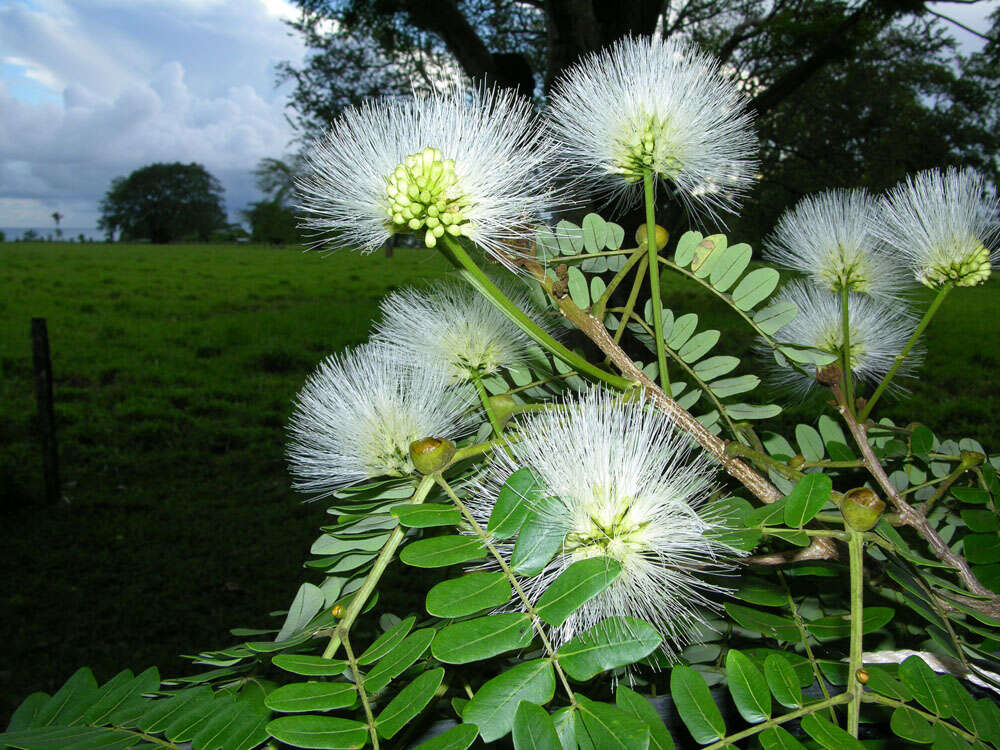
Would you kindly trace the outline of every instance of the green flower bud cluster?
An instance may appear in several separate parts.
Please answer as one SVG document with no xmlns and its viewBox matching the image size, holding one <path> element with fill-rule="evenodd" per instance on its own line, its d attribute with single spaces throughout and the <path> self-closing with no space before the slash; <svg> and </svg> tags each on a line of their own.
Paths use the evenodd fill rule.
<svg viewBox="0 0 1000 750">
<path fill-rule="evenodd" d="M 974 286 L 985 282 L 991 274 L 990 252 L 982 243 L 973 250 L 960 255 L 953 253 L 942 253 L 942 257 L 946 259 L 938 263 L 930 264 L 925 268 L 920 276 L 920 281 L 925 285 L 932 288 L 937 288 L 949 281 L 953 281 L 956 286 Z"/>
<path fill-rule="evenodd" d="M 652 117 L 647 117 L 644 124 L 639 124 L 629 129 L 626 135 L 619 142 L 620 152 L 615 161 L 619 173 L 623 175 L 626 181 L 631 183 L 640 182 L 643 178 L 644 172 L 648 170 L 667 178 L 673 178 L 680 170 L 682 165 L 676 157 L 668 152 L 669 148 L 668 140 L 665 136 L 667 124 Z"/>
<path fill-rule="evenodd" d="M 868 293 L 872 287 L 873 271 L 869 258 L 866 254 L 859 253 L 849 260 L 848 254 L 839 246 L 835 252 L 830 253 L 830 262 L 820 266 L 817 270 L 826 287 L 835 292 L 840 292 L 845 289 L 851 292 L 862 293 Z"/>
<path fill-rule="evenodd" d="M 409 156 L 387 177 L 385 191 L 389 201 L 386 211 L 392 231 L 424 231 L 425 244 L 429 247 L 434 247 L 438 239 L 446 232 L 452 236 L 469 235 L 473 229 L 466 212 L 471 202 L 457 190 L 458 178 L 453 160 L 443 158 L 440 150 L 428 147 L 421 152 Z"/>
</svg>

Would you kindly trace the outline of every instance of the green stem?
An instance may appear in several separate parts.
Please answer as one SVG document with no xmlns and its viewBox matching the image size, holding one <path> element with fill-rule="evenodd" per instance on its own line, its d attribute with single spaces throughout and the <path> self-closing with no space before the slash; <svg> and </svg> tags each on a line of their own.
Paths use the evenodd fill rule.
<svg viewBox="0 0 1000 750">
<path fill-rule="evenodd" d="M 949 731 L 965 739 L 970 743 L 978 742 L 978 737 L 955 726 L 945 721 L 938 715 L 920 709 L 902 700 L 893 699 L 875 692 L 866 692 L 861 699 L 865 702 L 876 703 L 884 706 L 896 708 L 904 706 L 920 715 L 932 724 L 939 723 L 943 725 Z"/>
<path fill-rule="evenodd" d="M 548 656 L 572 705 L 576 705 L 575 695 L 557 659 L 555 651 L 544 630 L 541 620 L 509 565 L 493 544 L 485 530 L 481 527 L 461 500 L 442 476 L 438 473 L 434 478 L 459 510 L 477 536 L 493 557 L 512 586 L 530 618 Z"/>
<path fill-rule="evenodd" d="M 803 478 L 805 474 L 781 461 L 742 443 L 736 442 L 728 442 L 726 448 L 726 453 L 731 456 L 747 458 L 764 471 L 773 469 L 787 478 L 798 481 Z"/>
<path fill-rule="evenodd" d="M 794 621 L 799 632 L 801 641 L 817 682 L 826 700 L 831 700 L 828 688 L 809 643 L 809 636 L 805 628 L 804 623 L 792 596 L 791 590 L 783 573 L 779 569 L 778 576 L 785 588 L 791 613 Z M 829 712 L 832 720 L 836 724 L 836 715 L 831 705 Z"/>
<path fill-rule="evenodd" d="M 405 531 L 401 526 L 397 525 L 382 548 L 364 582 L 352 599 L 347 609 L 330 638 L 329 642 L 323 653 L 323 658 L 332 659 L 356 619 L 394 556 L 395 552 L 405 535 Z M 420 481 L 410 499 L 410 503 L 415 505 L 423 503 L 433 484 L 433 477 L 425 476 Z"/>
<path fill-rule="evenodd" d="M 761 732 L 827 708 L 832 711 L 834 706 L 849 702 L 852 697 L 847 693 L 842 693 L 792 712 L 768 720 L 737 733 L 726 737 L 705 747 L 701 750 L 718 750 L 722 748 L 734 746 L 739 741 L 755 735 Z"/>
<path fill-rule="evenodd" d="M 930 512 L 938 500 L 945 494 L 955 481 L 965 473 L 966 469 L 965 465 L 961 465 L 956 469 L 944 477 L 934 479 L 910 488 L 900 494 L 905 495 L 913 493 L 925 487 L 933 486 L 935 484 L 942 483 L 935 492 L 922 506 L 922 511 L 926 517 Z"/>
<path fill-rule="evenodd" d="M 444 253 L 461 271 L 464 276 L 500 310 L 538 344 L 580 372 L 620 389 L 631 388 L 631 381 L 603 370 L 597 367 L 556 340 L 507 298 L 475 263 L 458 241 L 445 234 L 442 238 L 441 246 Z"/>
<path fill-rule="evenodd" d="M 634 252 L 636 248 L 623 248 L 623 249 L 608 251 L 600 251 L 592 253 L 583 253 L 565 256 L 560 255 L 551 259 L 552 261 L 565 262 L 579 260 L 585 260 L 602 256 L 606 257 L 611 256 L 626 255 Z"/>
<path fill-rule="evenodd" d="M 483 384 L 479 373 L 475 371 L 472 375 L 472 379 L 482 404 L 484 410 L 493 429 L 494 435 L 498 438 L 502 438 L 502 429 L 498 421 L 494 411 L 490 403 L 489 396 Z"/>
<path fill-rule="evenodd" d="M 670 394 L 670 382 L 668 373 L 663 335 L 662 312 L 662 300 L 660 290 L 660 282 L 658 264 L 658 251 L 656 239 L 656 229 L 654 203 L 654 189 L 653 176 L 651 170 L 645 168 L 643 180 L 645 202 L 646 234 L 650 280 L 650 286 L 657 359 L 661 389 Z"/>
<path fill-rule="evenodd" d="M 926 328 L 949 292 L 953 286 L 953 282 L 947 282 L 939 291 L 901 352 L 897 355 L 891 368 L 882 380 L 858 416 L 859 421 L 863 423 L 868 417 L 877 402 L 892 380 L 901 365 L 920 336 Z"/>
<path fill-rule="evenodd" d="M 379 744 L 375 720 L 369 703 L 367 694 L 364 685 L 364 679 L 358 668 L 358 663 L 355 657 L 346 633 L 343 635 L 343 644 L 348 663 L 354 678 L 355 685 L 359 695 L 365 714 L 374 750 L 378 750 Z"/>
<path fill-rule="evenodd" d="M 849 528 L 849 556 L 851 611 L 850 618 L 850 637 L 848 679 L 848 691 L 852 696 L 847 715 L 847 731 L 856 738 L 858 734 L 861 701 L 864 687 L 857 675 L 862 666 L 863 614 L 863 562 L 864 534 Z"/>
<path fill-rule="evenodd" d="M 845 397 L 849 408 L 854 412 L 855 408 L 853 393 L 853 377 L 851 367 L 851 349 L 849 303 L 849 289 L 845 284 L 841 289 L 842 323 L 842 357 L 844 388 Z"/>
<path fill-rule="evenodd" d="M 542 385 L 579 374 L 574 369 L 564 374 L 558 374 L 537 380 L 531 382 L 525 385 L 513 388 L 506 392 L 506 395 L 512 395 L 523 392 Z"/>
<path fill-rule="evenodd" d="M 641 259 L 646 257 L 645 253 L 641 252 L 641 248 L 636 248 L 632 253 L 627 261 L 611 280 L 602 294 L 592 307 L 592 315 L 603 322 L 605 310 L 610 297 L 632 269 Z"/>
<path fill-rule="evenodd" d="M 632 288 L 626 302 L 624 309 L 623 319 L 620 322 L 613 339 L 615 344 L 619 344 L 625 331 L 627 319 L 631 316 L 635 307 L 638 295 L 641 289 L 648 263 L 648 257 L 644 254 L 641 259 L 634 278 Z"/>
<path fill-rule="evenodd" d="M 839 461 L 833 460 L 806 461 L 801 464 L 801 468 L 813 468 L 817 467 L 826 468 L 863 468 L 865 465 L 863 461 L 857 460 L 843 460 Z"/>
</svg>

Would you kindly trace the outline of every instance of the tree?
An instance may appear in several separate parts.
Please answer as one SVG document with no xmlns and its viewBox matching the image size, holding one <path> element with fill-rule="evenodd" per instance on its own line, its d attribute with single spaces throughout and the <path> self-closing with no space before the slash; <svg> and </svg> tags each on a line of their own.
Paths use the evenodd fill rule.
<svg viewBox="0 0 1000 750">
<path fill-rule="evenodd" d="M 253 242 L 264 242 L 277 245 L 294 244 L 301 242 L 302 236 L 298 229 L 298 218 L 292 209 L 275 200 L 263 200 L 250 204 L 247 210 L 243 211 L 244 216 L 251 226 L 251 234 Z"/>
<path fill-rule="evenodd" d="M 304 138 L 323 130 L 342 108 L 373 94 L 406 95 L 412 88 L 432 88 L 441 76 L 458 71 L 474 79 L 514 87 L 541 100 L 562 70 L 583 56 L 629 33 L 690 37 L 715 54 L 742 80 L 756 110 L 762 141 L 762 181 L 740 226 L 759 235 L 788 203 L 804 193 L 831 185 L 866 185 L 876 190 L 901 178 L 908 170 L 967 162 L 997 177 L 997 131 L 981 113 L 997 106 L 996 63 L 983 59 L 966 64 L 947 37 L 940 3 L 933 12 L 916 0 L 683 0 L 678 4 L 643 0 L 383 0 L 296 0 L 303 14 L 290 24 L 302 35 L 311 52 L 300 67 L 282 63 L 278 74 L 295 85 L 289 102 Z"/>
<path fill-rule="evenodd" d="M 55 233 L 57 238 L 62 238 L 62 231 L 60 227 L 60 223 L 63 216 L 60 212 L 56 211 L 51 214 L 51 216 L 55 224 Z"/>
<path fill-rule="evenodd" d="M 223 189 L 219 181 L 198 163 L 184 164 L 175 162 L 152 164 L 134 171 L 126 177 L 116 178 L 100 204 L 102 215 L 97 225 L 111 235 L 120 230 L 122 240 L 148 239 L 155 243 L 165 243 L 188 236 L 195 236 L 202 240 L 208 240 L 213 231 L 226 225 L 226 217 L 223 208 Z"/>
</svg>

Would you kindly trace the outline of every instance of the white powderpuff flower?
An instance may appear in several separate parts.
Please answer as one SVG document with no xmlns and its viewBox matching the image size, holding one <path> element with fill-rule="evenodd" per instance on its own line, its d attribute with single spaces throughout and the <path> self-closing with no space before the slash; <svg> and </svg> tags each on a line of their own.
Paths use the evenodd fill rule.
<svg viewBox="0 0 1000 750">
<path fill-rule="evenodd" d="M 648 622 L 664 636 L 663 651 L 675 655 L 706 622 L 705 612 L 720 607 L 713 597 L 727 589 L 700 576 L 704 573 L 719 573 L 731 567 L 734 551 L 711 538 L 724 524 L 704 507 L 714 489 L 716 470 L 704 453 L 692 454 L 692 443 L 665 415 L 639 400 L 627 402 L 615 395 L 597 388 L 552 409 L 518 421 L 518 439 L 510 443 L 509 452 L 494 450 L 485 469 L 473 485 L 472 513 L 485 526 L 502 486 L 513 472 L 529 466 L 540 484 L 542 500 L 534 510 L 539 522 L 565 535 L 561 548 L 538 575 L 521 579 L 527 597 L 534 603 L 554 579 L 576 561 L 604 555 L 621 563 L 622 573 L 607 589 L 582 606 L 552 633 L 555 642 L 562 643 L 610 616 L 638 617 Z M 514 545 L 499 542 L 498 549 L 509 558 Z"/>
<path fill-rule="evenodd" d="M 852 375 L 856 381 L 877 384 L 889 370 L 916 328 L 917 320 L 903 307 L 863 295 L 851 294 L 848 299 L 850 358 Z M 775 302 L 791 302 L 799 309 L 796 317 L 777 331 L 775 337 L 779 342 L 812 348 L 841 358 L 843 351 L 843 310 L 841 297 L 807 283 L 797 281 L 786 285 L 776 297 Z M 779 383 L 802 393 L 818 383 L 815 379 L 789 365 L 776 367 L 775 378 Z M 896 375 L 908 376 L 918 366 L 922 353 L 919 346 L 912 349 Z M 757 350 L 770 355 L 771 348 L 761 343 Z"/>
<path fill-rule="evenodd" d="M 573 66 L 556 83 L 546 121 L 559 146 L 566 173 L 583 175 L 580 180 L 607 198 L 622 205 L 634 204 L 642 197 L 644 170 L 650 170 L 657 179 L 673 184 L 689 212 L 717 218 L 718 211 L 735 212 L 755 175 L 758 146 L 748 99 L 720 69 L 719 62 L 684 39 L 624 38 L 608 49 L 591 54 Z"/>
<path fill-rule="evenodd" d="M 409 443 L 425 437 L 442 437 L 453 441 L 467 433 L 473 425 L 468 410 L 476 398 L 471 389 L 451 387 L 449 375 L 436 362 L 413 356 L 402 358 L 396 350 L 377 343 L 369 343 L 325 359 L 309 377 L 296 398 L 289 429 L 291 439 L 287 454 L 296 489 L 323 497 L 340 487 L 382 476 L 398 477 L 412 474 L 414 470 L 409 454 Z"/>
<path fill-rule="evenodd" d="M 540 176 L 540 166 L 547 161 L 551 147 L 542 136 L 529 102 L 507 89 L 466 88 L 455 82 L 442 93 L 418 94 L 407 100 L 381 99 L 348 109 L 306 155 L 306 174 L 297 183 L 304 228 L 334 246 L 348 245 L 370 253 L 395 233 L 413 232 L 422 236 L 427 246 L 432 248 L 442 236 L 466 236 L 489 252 L 498 253 L 509 243 L 533 236 L 532 223 L 552 207 L 553 195 Z"/>
<path fill-rule="evenodd" d="M 887 193 L 881 203 L 881 213 L 875 225 L 875 232 L 895 249 L 910 267 L 916 279 L 925 286 L 936 288 L 950 282 L 958 286 L 973 286 L 984 282 L 1000 259 L 1000 251 L 987 249 L 1000 232 L 1000 202 L 996 194 L 987 193 L 983 176 L 970 169 L 949 168 L 945 170 L 927 170 L 909 177 Z"/>
<path fill-rule="evenodd" d="M 426 289 L 411 288 L 398 291 L 383 299 L 381 306 L 382 317 L 375 327 L 375 339 L 406 352 L 434 360 L 447 369 L 454 381 L 466 381 L 523 364 L 532 340 L 482 294 L 464 281 L 450 280 L 437 283 Z M 501 282 L 500 286 L 507 297 L 521 310 L 530 313 L 541 312 L 525 288 Z M 540 317 L 533 316 L 541 327 L 551 329 Z"/>
<path fill-rule="evenodd" d="M 806 275 L 814 284 L 833 292 L 847 291 L 885 299 L 899 299 L 907 284 L 907 278 L 902 267 L 886 255 L 886 248 L 873 232 L 878 205 L 873 196 L 864 190 L 832 190 L 805 197 L 783 215 L 766 243 L 765 258 L 778 265 Z"/>
</svg>

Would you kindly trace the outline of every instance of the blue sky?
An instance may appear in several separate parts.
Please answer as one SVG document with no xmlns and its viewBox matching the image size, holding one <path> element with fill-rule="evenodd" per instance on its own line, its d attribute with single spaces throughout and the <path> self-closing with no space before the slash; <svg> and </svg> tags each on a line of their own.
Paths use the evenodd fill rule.
<svg viewBox="0 0 1000 750">
<path fill-rule="evenodd" d="M 93 227 L 98 217 L 98 202 L 113 178 L 155 161 L 200 161 L 223 182 L 231 218 L 259 196 L 253 185 L 251 170 L 260 159 L 288 153 L 294 134 L 284 117 L 288 88 L 275 88 L 274 65 L 282 60 L 300 61 L 305 49 L 281 20 L 295 16 L 287 0 L 0 0 L 0 227 L 49 227 L 53 210 L 64 214 L 63 227 Z M 933 7 L 979 30 L 987 30 L 986 16 L 999 0 L 977 4 L 935 3 Z M 952 29 L 963 45 L 979 45 L 972 35 Z"/>
</svg>

